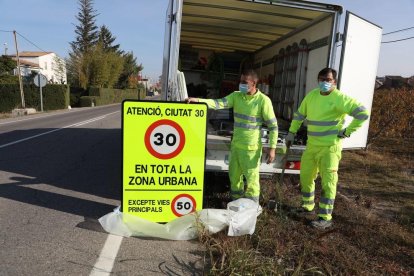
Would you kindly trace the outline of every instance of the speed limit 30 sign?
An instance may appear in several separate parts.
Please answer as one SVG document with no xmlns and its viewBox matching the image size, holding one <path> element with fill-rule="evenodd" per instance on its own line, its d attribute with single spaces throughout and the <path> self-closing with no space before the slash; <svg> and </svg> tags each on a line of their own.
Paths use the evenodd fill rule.
<svg viewBox="0 0 414 276">
<path fill-rule="evenodd" d="M 206 104 L 192 104 L 172 102 L 136 101 L 128 100 L 123 102 L 122 126 L 123 130 L 123 179 L 122 212 L 138 216 L 154 222 L 168 222 L 178 217 L 192 213 L 202 208 L 204 181 L 207 110 Z"/>
<path fill-rule="evenodd" d="M 145 145 L 148 151 L 154 156 L 161 159 L 169 159 L 174 157 L 178 155 L 182 150 L 185 144 L 185 135 L 183 130 L 180 125 L 175 122 L 170 120 L 165 119 L 163 120 L 159 120 L 153 123 L 147 130 L 145 134 Z"/>
</svg>

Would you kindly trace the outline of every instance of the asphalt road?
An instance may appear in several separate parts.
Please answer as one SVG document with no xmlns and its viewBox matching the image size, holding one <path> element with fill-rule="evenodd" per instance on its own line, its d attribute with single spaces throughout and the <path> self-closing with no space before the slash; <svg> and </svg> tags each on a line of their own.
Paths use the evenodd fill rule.
<svg viewBox="0 0 414 276">
<path fill-rule="evenodd" d="M 122 175 L 122 149 L 121 104 L 100 107 L 75 109 L 0 120 L 0 275 L 110 275 L 181 275 L 203 275 L 203 253 L 198 241 L 170 241 L 155 239 L 133 238 L 118 238 L 103 231 L 97 219 L 110 212 L 120 204 Z M 99 260 L 111 258 L 104 255 L 109 253 L 114 254 L 115 261 L 109 271 L 95 269 Z M 120 244 L 119 249 L 111 244 L 115 238 Z"/>
</svg>

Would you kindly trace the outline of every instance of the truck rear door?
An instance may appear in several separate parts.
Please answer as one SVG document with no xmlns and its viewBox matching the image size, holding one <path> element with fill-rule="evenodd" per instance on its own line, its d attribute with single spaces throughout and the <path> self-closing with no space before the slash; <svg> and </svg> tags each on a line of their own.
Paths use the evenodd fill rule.
<svg viewBox="0 0 414 276">
<path fill-rule="evenodd" d="M 344 35 L 341 54 L 341 61 L 339 70 L 338 87 L 342 92 L 356 99 L 360 102 L 371 112 L 379 56 L 382 33 L 382 28 L 352 13 L 348 12 L 346 14 Z M 366 147 L 369 126 L 369 122 L 365 122 L 360 129 L 351 135 L 351 137 L 344 140 L 343 145 L 343 149 L 362 148 Z M 346 117 L 346 125 L 348 125 L 353 117 Z"/>
<path fill-rule="evenodd" d="M 164 43 L 163 66 L 163 80 L 161 96 L 161 100 L 168 101 L 172 101 L 177 100 L 177 74 L 179 51 L 180 39 L 180 35 L 182 12 L 183 0 L 170 0 L 168 6 L 166 14 L 166 19 L 165 32 Z"/>
</svg>

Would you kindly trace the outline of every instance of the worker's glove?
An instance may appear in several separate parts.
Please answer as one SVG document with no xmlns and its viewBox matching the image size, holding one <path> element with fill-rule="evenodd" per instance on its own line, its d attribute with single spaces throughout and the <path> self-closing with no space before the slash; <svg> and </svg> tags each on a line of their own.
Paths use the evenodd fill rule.
<svg viewBox="0 0 414 276">
<path fill-rule="evenodd" d="M 290 132 L 289 132 L 287 136 L 286 134 L 285 140 L 286 146 L 289 147 L 293 144 L 295 136 L 295 134 Z"/>
<path fill-rule="evenodd" d="M 346 132 L 346 128 L 341 130 L 340 130 L 337 136 L 338 138 L 342 139 L 350 137 L 350 135 L 347 135 Z"/>
</svg>

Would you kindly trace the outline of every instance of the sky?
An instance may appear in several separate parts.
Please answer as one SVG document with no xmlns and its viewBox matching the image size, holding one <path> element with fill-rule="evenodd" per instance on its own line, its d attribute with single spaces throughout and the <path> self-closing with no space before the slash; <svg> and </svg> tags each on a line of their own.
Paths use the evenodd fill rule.
<svg viewBox="0 0 414 276">
<path fill-rule="evenodd" d="M 11 31 L 16 30 L 19 35 L 17 36 L 19 51 L 47 51 L 54 52 L 62 57 L 67 57 L 70 50 L 69 43 L 75 39 L 75 27 L 78 23 L 75 17 L 79 10 L 78 0 L 26 0 L 20 1 L 0 0 L 0 50 L 3 55 L 6 49 L 8 54 L 16 54 L 13 35 Z M 97 12 L 96 26 L 106 25 L 114 36 L 121 49 L 125 51 L 132 51 L 144 68 L 143 75 L 152 78 L 155 82 L 162 73 L 162 59 L 164 43 L 165 16 L 168 0 L 94 0 L 94 8 Z M 414 27 L 414 0 L 398 0 L 394 1 L 384 0 L 320 0 L 316 2 L 336 4 L 344 6 L 344 12 L 341 17 L 341 29 L 342 33 L 345 14 L 345 9 L 382 27 L 384 33 L 411 27 Z M 406 77 L 414 75 L 414 38 L 400 42 L 381 44 L 377 76 L 400 75 Z M 397 40 L 405 38 L 414 37 L 414 29 L 383 36 L 383 41 Z"/>
</svg>

